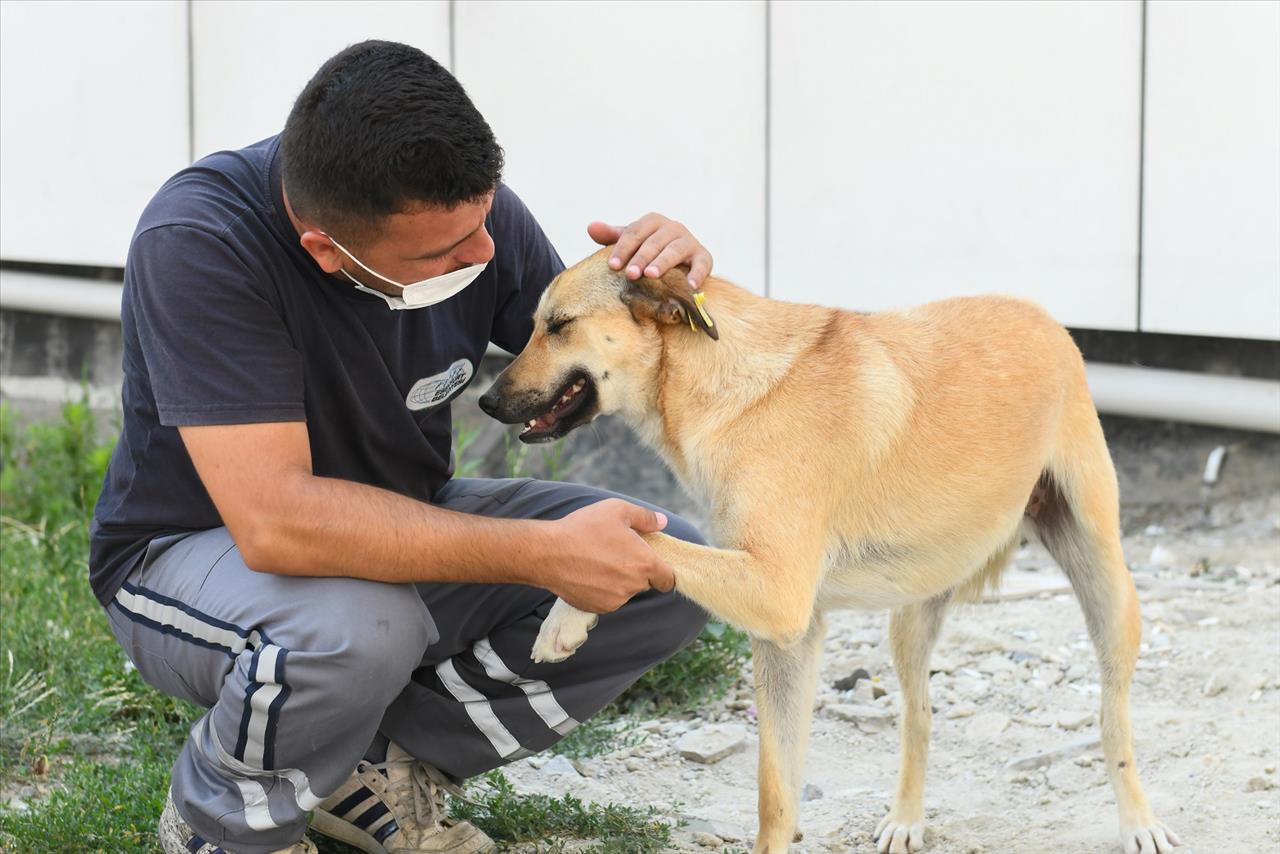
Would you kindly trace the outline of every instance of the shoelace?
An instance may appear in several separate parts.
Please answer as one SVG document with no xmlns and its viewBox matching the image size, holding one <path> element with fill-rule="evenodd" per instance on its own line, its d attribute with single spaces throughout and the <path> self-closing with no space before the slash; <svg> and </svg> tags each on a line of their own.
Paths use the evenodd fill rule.
<svg viewBox="0 0 1280 854">
<path fill-rule="evenodd" d="M 445 798 L 446 793 L 465 800 L 461 788 L 438 770 L 418 760 L 407 756 L 378 763 L 360 762 L 361 769 L 380 771 L 390 780 L 389 768 L 394 765 L 408 765 L 409 773 L 393 783 L 389 782 L 386 792 L 392 796 L 393 806 L 399 806 L 407 800 L 405 787 L 410 789 L 413 806 L 413 818 L 419 832 L 436 828 L 448 819 Z M 397 820 L 404 818 L 398 815 Z"/>
</svg>

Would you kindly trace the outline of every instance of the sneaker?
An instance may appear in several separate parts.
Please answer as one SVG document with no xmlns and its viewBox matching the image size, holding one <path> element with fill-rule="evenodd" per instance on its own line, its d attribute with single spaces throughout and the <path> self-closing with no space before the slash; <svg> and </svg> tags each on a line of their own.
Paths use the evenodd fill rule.
<svg viewBox="0 0 1280 854">
<path fill-rule="evenodd" d="M 360 762 L 350 779 L 320 805 L 313 815 L 311 829 L 370 854 L 478 854 L 492 850 L 495 844 L 487 835 L 468 822 L 454 820 L 447 814 L 445 793 L 461 796 L 461 789 L 438 770 L 416 759 L 392 742 L 388 745 L 387 760 L 380 763 Z"/>
<path fill-rule="evenodd" d="M 167 794 L 166 802 L 159 821 L 158 832 L 160 845 L 164 854 L 235 854 L 227 849 L 206 841 L 195 833 L 179 815 L 174 804 L 171 791 Z M 318 854 L 314 844 L 304 837 L 301 841 L 285 848 L 280 849 L 272 854 Z"/>
</svg>

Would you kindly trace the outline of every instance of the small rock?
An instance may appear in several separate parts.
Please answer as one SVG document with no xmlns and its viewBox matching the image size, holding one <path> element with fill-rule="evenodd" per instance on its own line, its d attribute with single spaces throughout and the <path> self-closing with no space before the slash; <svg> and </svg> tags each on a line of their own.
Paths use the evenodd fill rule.
<svg viewBox="0 0 1280 854">
<path fill-rule="evenodd" d="M 578 773 L 585 777 L 595 777 L 599 776 L 600 764 L 598 761 L 590 759 L 573 759 L 571 763 Z"/>
<path fill-rule="evenodd" d="M 961 665 L 956 660 L 946 655 L 937 654 L 932 657 L 929 667 L 931 676 L 938 673 L 944 673 L 949 674 L 953 673 Z"/>
<path fill-rule="evenodd" d="M 994 738 L 1006 729 L 1009 723 L 1009 717 L 1003 713 L 995 712 L 989 712 L 974 716 L 965 729 L 968 738 L 976 740 L 989 740 Z"/>
<path fill-rule="evenodd" d="M 532 768 L 539 769 L 545 766 L 551 757 L 546 754 L 538 754 L 529 757 L 525 760 Z"/>
<path fill-rule="evenodd" d="M 855 690 L 861 681 L 870 681 L 870 673 L 864 668 L 859 667 L 853 671 L 850 675 L 835 681 L 832 686 L 840 691 L 849 690 Z"/>
<path fill-rule="evenodd" d="M 1213 697 L 1222 694 L 1229 686 L 1229 682 L 1223 671 L 1214 671 L 1202 687 L 1202 694 L 1207 697 Z"/>
<path fill-rule="evenodd" d="M 801 801 L 811 801 L 823 798 L 824 794 L 821 788 L 814 784 L 810 783 L 805 783 L 801 796 Z"/>
<path fill-rule="evenodd" d="M 1001 673 L 1008 673 L 1016 669 L 1016 665 L 1006 656 L 998 654 L 992 654 L 985 657 L 975 665 L 977 670 L 982 673 L 993 675 Z"/>
<path fill-rule="evenodd" d="M 694 834 L 703 833 L 717 837 L 724 842 L 732 843 L 740 841 L 744 834 L 731 826 L 714 823 L 703 818 L 686 814 L 682 816 L 685 831 Z"/>
<path fill-rule="evenodd" d="M 949 710 L 946 714 L 946 719 L 958 719 L 971 717 L 976 714 L 977 710 L 974 705 L 967 703 L 960 703 Z"/>
<path fill-rule="evenodd" d="M 1272 781 L 1262 776 L 1254 776 L 1248 780 L 1246 787 L 1246 791 L 1264 791 L 1276 788 L 1276 784 Z"/>
<path fill-rule="evenodd" d="M 1094 717 L 1092 712 L 1063 712 L 1058 715 L 1056 721 L 1057 726 L 1064 730 L 1073 731 L 1081 729 L 1091 724 Z"/>
<path fill-rule="evenodd" d="M 7 805 L 8 809 L 18 812 L 26 812 L 30 810 L 30 808 L 28 804 L 19 798 L 14 797 L 9 800 Z"/>
<path fill-rule="evenodd" d="M 895 717 L 892 711 L 874 706 L 847 704 L 830 704 L 826 709 L 833 717 L 854 723 L 861 730 L 868 733 L 879 733 L 892 725 Z"/>
<path fill-rule="evenodd" d="M 1170 549 L 1161 544 L 1157 544 L 1152 550 L 1147 563 L 1158 567 L 1169 568 L 1177 565 L 1179 561 L 1178 555 Z"/>
<path fill-rule="evenodd" d="M 695 843 L 704 847 L 715 848 L 722 846 L 725 841 L 713 833 L 702 831 L 692 833 L 692 839 Z"/>
<path fill-rule="evenodd" d="M 1098 748 L 1100 744 L 1100 736 L 1094 735 L 1044 751 L 1015 759 L 1008 763 L 1008 768 L 1017 771 L 1026 771 L 1049 766 L 1059 760 L 1072 757 L 1084 752 Z"/>
<path fill-rule="evenodd" d="M 859 682 L 855 688 L 851 692 L 854 703 L 859 704 L 870 704 L 874 702 L 875 698 L 874 688 L 872 682 L 868 679 Z"/>
<path fill-rule="evenodd" d="M 556 755 L 545 763 L 541 770 L 542 773 L 548 775 L 570 775 L 575 777 L 580 776 L 578 771 L 570 760 L 566 757 L 562 755 Z"/>
<path fill-rule="evenodd" d="M 960 695 L 967 698 L 976 700 L 986 696 L 990 689 L 988 682 L 979 676 L 960 675 L 954 679 L 954 690 Z"/>
<path fill-rule="evenodd" d="M 683 735 L 675 744 L 675 748 L 685 759 L 705 764 L 715 763 L 744 747 L 746 736 L 745 727 L 735 724 L 711 724 Z"/>
<path fill-rule="evenodd" d="M 625 760 L 624 765 L 628 772 L 639 772 L 645 769 L 645 765 L 641 760 L 631 757 Z"/>
</svg>

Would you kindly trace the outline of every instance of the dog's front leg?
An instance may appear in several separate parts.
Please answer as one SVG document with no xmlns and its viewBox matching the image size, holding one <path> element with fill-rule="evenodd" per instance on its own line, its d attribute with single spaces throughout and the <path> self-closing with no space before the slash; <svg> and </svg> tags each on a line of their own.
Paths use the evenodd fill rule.
<svg viewBox="0 0 1280 854">
<path fill-rule="evenodd" d="M 823 616 L 815 614 L 807 632 L 800 642 L 783 649 L 770 641 L 753 640 L 752 645 L 759 727 L 759 827 L 753 854 L 785 854 L 793 840 L 798 839 L 798 803 L 803 780 L 804 765 L 825 628 Z"/>
<path fill-rule="evenodd" d="M 659 533 L 643 535 L 646 541 L 674 569 L 677 591 L 700 605 L 718 618 L 759 638 L 787 647 L 805 638 L 811 622 L 822 560 L 821 541 L 816 534 L 801 544 L 794 535 L 790 540 L 770 538 L 765 528 L 759 527 L 758 534 L 760 541 L 776 543 L 769 551 L 754 552 L 697 545 Z"/>
<path fill-rule="evenodd" d="M 804 638 L 811 622 L 821 559 L 817 539 L 807 548 L 792 544 L 782 552 L 756 554 L 743 550 L 715 548 L 691 543 L 659 533 L 643 535 L 650 546 L 676 570 L 676 590 L 724 621 L 750 633 L 754 637 L 770 641 L 786 648 Z M 535 661 L 558 662 L 570 656 L 586 640 L 588 631 L 596 624 L 597 616 L 580 610 L 558 599 L 541 628 L 531 656 Z"/>
</svg>

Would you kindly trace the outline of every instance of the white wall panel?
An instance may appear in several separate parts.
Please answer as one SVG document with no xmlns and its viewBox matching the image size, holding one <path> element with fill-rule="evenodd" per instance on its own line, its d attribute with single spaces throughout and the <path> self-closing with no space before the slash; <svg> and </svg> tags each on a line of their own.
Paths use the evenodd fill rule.
<svg viewBox="0 0 1280 854">
<path fill-rule="evenodd" d="M 778 3 L 772 4 L 771 293 L 777 297 L 875 310 L 961 294 L 1000 292 L 1035 298 L 1066 323 L 1087 328 L 1134 329 L 1136 314 L 1141 8 L 1137 2 L 948 2 Z"/>
<path fill-rule="evenodd" d="M 0 3 L 0 163 L 0 256 L 6 259 L 107 266 L 122 266 L 132 232 L 144 206 L 164 180 L 187 164 L 189 149 L 187 10 L 185 2 L 6 2 Z"/>
<path fill-rule="evenodd" d="M 196 159 L 217 150 L 241 147 L 281 131 L 295 98 L 324 61 L 351 43 L 376 37 L 416 45 L 446 67 L 450 66 L 448 0 L 415 0 L 411 2 L 302 2 L 278 0 L 271 2 L 229 2 L 225 0 L 199 0 L 192 5 L 193 34 L 194 150 Z"/>
<path fill-rule="evenodd" d="M 685 222 L 715 255 L 717 273 L 760 292 L 764 283 L 764 85 L 765 8 L 762 2 L 599 3 L 461 2 L 455 6 L 456 73 L 507 151 L 507 180 L 539 219 L 568 264 L 595 249 L 584 229 L 593 218 L 624 224 L 652 209 Z"/>
<path fill-rule="evenodd" d="M 1148 8 L 1144 212 L 1142 327 L 1144 331 L 1280 339 L 1280 4 L 1269 2 L 1214 2 L 1153 2 Z"/>
</svg>

